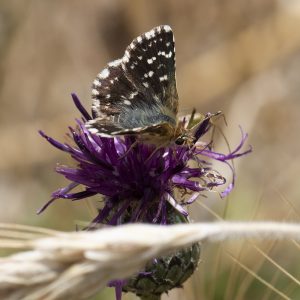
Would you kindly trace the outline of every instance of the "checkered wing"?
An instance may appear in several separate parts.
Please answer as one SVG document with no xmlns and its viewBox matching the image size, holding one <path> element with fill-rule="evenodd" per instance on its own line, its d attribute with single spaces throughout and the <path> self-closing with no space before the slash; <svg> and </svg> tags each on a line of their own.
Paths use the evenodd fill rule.
<svg viewBox="0 0 300 300">
<path fill-rule="evenodd" d="M 165 25 L 156 27 L 150 31 L 145 33 L 133 40 L 127 48 L 123 57 L 108 64 L 106 68 L 99 73 L 93 83 L 92 90 L 92 110 L 93 120 L 88 121 L 86 125 L 90 132 L 103 136 L 108 136 L 132 134 L 169 136 L 173 134 L 176 126 L 176 116 L 178 108 L 178 97 L 176 88 L 175 67 L 175 54 L 174 39 L 172 31 L 169 26 Z"/>
</svg>

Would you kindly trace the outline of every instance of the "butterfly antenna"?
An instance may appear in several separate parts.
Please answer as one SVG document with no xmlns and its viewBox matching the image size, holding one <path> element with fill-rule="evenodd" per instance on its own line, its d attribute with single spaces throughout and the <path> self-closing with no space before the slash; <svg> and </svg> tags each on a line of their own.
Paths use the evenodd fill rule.
<svg viewBox="0 0 300 300">
<path fill-rule="evenodd" d="M 193 121 L 194 123 L 194 118 L 196 113 L 196 109 L 194 108 L 193 108 L 189 121 L 187 127 L 188 128 L 192 127 Z"/>
</svg>

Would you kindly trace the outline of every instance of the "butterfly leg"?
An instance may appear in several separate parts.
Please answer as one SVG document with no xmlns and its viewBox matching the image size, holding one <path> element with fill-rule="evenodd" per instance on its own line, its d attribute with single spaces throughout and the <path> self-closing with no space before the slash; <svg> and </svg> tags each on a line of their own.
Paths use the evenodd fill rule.
<svg viewBox="0 0 300 300">
<path fill-rule="evenodd" d="M 153 156 L 157 151 L 167 146 L 168 144 L 169 146 L 169 142 L 164 142 L 166 143 L 163 143 L 158 146 L 157 147 L 157 148 L 153 150 L 153 151 L 146 160 L 145 163 L 147 163 Z"/>
<path fill-rule="evenodd" d="M 137 145 L 138 141 L 135 141 L 125 153 L 119 157 L 119 159 L 123 159 L 133 148 Z"/>
</svg>

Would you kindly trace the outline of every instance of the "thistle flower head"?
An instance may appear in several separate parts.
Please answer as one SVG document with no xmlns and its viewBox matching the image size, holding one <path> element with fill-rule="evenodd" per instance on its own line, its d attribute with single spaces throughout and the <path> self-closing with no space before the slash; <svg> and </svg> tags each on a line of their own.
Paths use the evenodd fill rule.
<svg viewBox="0 0 300 300">
<path fill-rule="evenodd" d="M 52 195 L 52 199 L 38 211 L 41 212 L 56 199 L 63 199 L 78 200 L 97 195 L 103 195 L 104 206 L 91 224 L 103 223 L 113 225 L 131 222 L 142 222 L 167 224 L 167 205 L 171 205 L 184 216 L 188 214 L 184 207 L 194 202 L 201 192 L 208 191 L 218 186 L 225 184 L 225 179 L 217 171 L 212 169 L 207 159 L 217 160 L 229 164 L 228 161 L 250 152 L 251 148 L 244 152 L 240 152 L 248 135 L 243 134 L 241 141 L 237 148 L 227 155 L 215 152 L 207 144 L 197 141 L 193 147 L 182 145 L 171 144 L 165 147 L 158 148 L 154 145 L 139 143 L 132 137 L 122 137 L 108 138 L 94 135 L 85 128 L 84 123 L 91 119 L 89 113 L 84 109 L 76 95 L 72 93 L 73 101 L 83 116 L 74 127 L 70 127 L 68 136 L 73 140 L 72 144 L 58 142 L 40 130 L 40 134 L 51 144 L 57 148 L 69 154 L 77 162 L 75 167 L 60 165 L 56 167 L 56 171 L 66 177 L 71 183 L 67 186 L 56 191 Z M 235 175 L 233 180 L 221 195 L 225 196 L 233 189 Z M 84 189 L 76 193 L 72 190 L 80 185 Z M 181 200 L 176 199 L 175 192 L 182 196 Z M 203 135 L 196 130 L 197 138 Z M 207 132 L 205 126 L 203 133 Z"/>
<path fill-rule="evenodd" d="M 233 188 L 235 179 L 235 172 L 229 161 L 250 152 L 252 148 L 240 153 L 247 137 L 242 131 L 242 139 L 236 149 L 227 155 L 213 151 L 210 145 L 198 140 L 209 130 L 211 113 L 207 115 L 195 131 L 194 136 L 190 136 L 193 145 L 173 143 L 163 147 L 159 147 L 146 143 L 141 143 L 131 136 L 109 138 L 96 135 L 87 130 L 84 124 L 92 118 L 81 104 L 76 95 L 72 94 L 73 100 L 82 116 L 76 123 L 76 127 L 69 127 L 68 136 L 72 143 L 63 143 L 59 142 L 40 131 L 41 136 L 55 147 L 71 155 L 75 162 L 75 166 L 58 165 L 55 170 L 70 181 L 69 185 L 54 192 L 51 199 L 38 212 L 44 211 L 52 203 L 58 199 L 78 200 L 97 195 L 101 195 L 103 199 L 103 206 L 87 229 L 95 229 L 97 224 L 117 225 L 132 222 L 141 222 L 161 224 L 174 224 L 188 221 L 185 206 L 192 204 L 202 192 L 209 191 L 226 183 L 225 178 L 212 167 L 208 160 L 216 160 L 228 164 L 233 174 L 232 181 L 220 195 L 226 196 Z M 156 259 L 145 266 L 145 270 L 126 280 L 117 279 L 110 282 L 107 286 L 114 286 L 116 291 L 116 298 L 120 300 L 122 291 L 131 291 L 145 299 L 159 299 L 161 294 L 175 287 L 179 287 L 196 269 L 200 254 L 200 248 L 199 244 L 193 244 L 185 249 L 181 249 L 171 255 Z M 187 127 L 188 123 L 183 118 L 181 125 Z M 81 191 L 73 191 L 78 186 L 82 187 Z"/>
</svg>

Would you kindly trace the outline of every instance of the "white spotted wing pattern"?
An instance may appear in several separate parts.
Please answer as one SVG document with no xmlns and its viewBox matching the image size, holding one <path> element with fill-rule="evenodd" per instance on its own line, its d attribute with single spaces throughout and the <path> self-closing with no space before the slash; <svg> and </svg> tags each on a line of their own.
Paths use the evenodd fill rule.
<svg viewBox="0 0 300 300">
<path fill-rule="evenodd" d="M 127 48 L 123 57 L 109 63 L 97 76 L 92 85 L 92 113 L 93 119 L 87 122 L 86 126 L 91 133 L 106 137 L 111 137 L 119 135 L 134 135 L 145 140 L 153 141 L 157 140 L 170 141 L 178 136 L 177 122 L 178 98 L 176 86 L 175 69 L 175 51 L 174 38 L 172 30 L 169 25 L 161 25 L 139 36 L 131 42 Z"/>
</svg>

